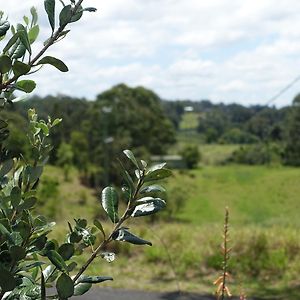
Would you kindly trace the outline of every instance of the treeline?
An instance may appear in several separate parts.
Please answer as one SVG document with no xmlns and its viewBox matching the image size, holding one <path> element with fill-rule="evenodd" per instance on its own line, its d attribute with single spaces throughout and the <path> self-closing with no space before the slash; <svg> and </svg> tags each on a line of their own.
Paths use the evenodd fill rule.
<svg viewBox="0 0 300 300">
<path fill-rule="evenodd" d="M 63 167 L 67 177 L 70 166 L 75 165 L 80 171 L 86 183 L 93 186 L 117 179 L 118 162 L 115 158 L 126 148 L 133 148 L 138 156 L 149 158 L 153 155 L 160 155 L 168 153 L 169 148 L 176 142 L 176 132 L 192 130 L 198 132 L 199 143 L 215 143 L 238 144 L 242 145 L 240 149 L 234 152 L 228 162 L 256 164 L 266 164 L 275 159 L 286 164 L 295 165 L 300 165 L 300 96 L 296 97 L 292 106 L 281 108 L 262 106 L 253 106 L 247 107 L 236 104 L 214 104 L 207 100 L 195 102 L 187 100 L 183 101 L 163 101 L 152 91 L 142 87 L 133 88 L 120 84 L 100 94 L 93 101 L 65 96 L 48 96 L 43 98 L 35 96 L 28 100 L 13 104 L 8 112 L 1 112 L 4 119 L 10 119 L 10 134 L 7 144 L 9 152 L 15 156 L 19 154 L 25 157 L 31 156 L 24 131 L 28 125 L 27 120 L 27 112 L 29 108 L 35 107 L 40 117 L 46 120 L 48 116 L 64 119 L 59 128 L 55 129 L 51 137 L 54 147 L 49 162 Z M 197 118 L 197 125 L 191 129 L 182 129 L 180 125 L 184 116 L 194 114 Z"/>
<path fill-rule="evenodd" d="M 295 97 L 292 106 L 280 108 L 256 105 L 247 107 L 237 104 L 214 104 L 207 100 L 197 102 L 189 101 L 166 102 L 164 105 L 169 116 L 177 130 L 186 131 L 187 136 L 191 132 L 198 133 L 197 137 L 201 143 L 226 144 L 239 144 L 240 148 L 234 152 L 228 160 L 223 163 L 269 164 L 273 162 L 296 166 L 300 166 L 300 95 Z M 197 126 L 193 128 L 182 129 L 179 125 L 184 115 L 191 114 L 197 117 Z"/>
<path fill-rule="evenodd" d="M 25 157 L 29 156 L 24 129 L 27 125 L 26 120 L 27 110 L 34 106 L 40 117 L 47 120 L 48 115 L 54 118 L 62 118 L 63 122 L 53 133 L 51 137 L 54 147 L 50 159 L 50 163 L 60 165 L 65 169 L 66 177 L 70 166 L 75 165 L 80 171 L 85 182 L 92 186 L 116 182 L 118 177 L 119 163 L 116 159 L 125 148 L 133 149 L 138 156 L 148 158 L 152 155 L 160 155 L 166 153 L 170 145 L 175 143 L 175 131 L 172 124 L 163 111 L 160 98 L 153 92 L 142 87 L 130 88 L 125 85 L 119 85 L 99 95 L 95 101 L 88 101 L 84 99 L 77 99 L 65 96 L 49 96 L 42 98 L 36 96 L 27 101 L 14 104 L 4 118 L 9 119 L 14 119 L 10 126 L 11 136 L 7 143 L 9 150 L 21 154 Z"/>
<path fill-rule="evenodd" d="M 250 144 L 262 141 L 276 141 L 285 139 L 286 133 L 286 125 L 291 111 L 291 107 L 280 108 L 265 106 L 251 106 L 247 107 L 237 104 L 214 104 L 207 100 L 197 102 L 189 101 L 183 101 L 169 102 L 163 103 L 168 115 L 175 125 L 179 130 L 179 125 L 186 108 L 193 108 L 189 113 L 198 114 L 198 125 L 195 129 L 200 135 L 204 143 Z"/>
</svg>

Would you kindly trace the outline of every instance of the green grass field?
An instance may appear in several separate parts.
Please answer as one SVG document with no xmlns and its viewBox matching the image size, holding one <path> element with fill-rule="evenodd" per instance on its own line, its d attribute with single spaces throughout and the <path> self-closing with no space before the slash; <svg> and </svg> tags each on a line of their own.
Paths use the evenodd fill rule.
<svg viewBox="0 0 300 300">
<path fill-rule="evenodd" d="M 170 187 L 178 185 L 184 186 L 186 191 L 186 202 L 184 210 L 178 214 L 178 218 L 196 224 L 205 224 L 218 222 L 222 216 L 225 206 L 230 207 L 233 223 L 242 225 L 253 224 L 258 224 L 264 226 L 280 225 L 285 226 L 300 226 L 299 212 L 300 210 L 300 170 L 296 168 L 253 166 L 232 165 L 215 167 L 211 166 L 196 170 L 183 175 L 179 173 L 175 173 L 168 183 Z"/>
<path fill-rule="evenodd" d="M 153 247 L 140 247 L 123 243 L 112 245 L 111 250 L 117 253 L 117 260 L 110 264 L 100 259 L 91 267 L 88 273 L 93 274 L 112 275 L 115 281 L 107 286 L 135 289 L 160 290 L 175 290 L 179 288 L 184 291 L 192 291 L 212 294 L 214 290 L 212 283 L 219 273 L 221 264 L 220 249 L 225 206 L 229 206 L 231 243 L 233 247 L 230 268 L 233 278 L 230 285 L 236 296 L 241 285 L 249 296 L 255 296 L 261 299 L 281 299 L 298 300 L 300 281 L 298 277 L 300 270 L 300 223 L 299 218 L 300 168 L 231 166 L 207 166 L 188 172 L 177 172 L 164 184 L 170 192 L 168 203 L 172 205 L 172 195 L 177 196 L 175 188 L 179 186 L 183 191 L 184 207 L 174 215 L 172 223 L 160 220 L 150 224 L 136 220 L 130 221 L 129 226 L 133 232 L 153 242 Z M 85 217 L 90 220 L 101 217 L 101 209 L 98 197 L 99 192 L 82 186 L 78 178 L 77 172 L 73 169 L 70 182 L 64 182 L 61 170 L 54 167 L 46 167 L 45 176 L 60 182 L 58 194 L 52 201 L 60 208 L 56 211 L 58 227 L 52 235 L 58 239 L 62 238 L 67 227 L 66 222 L 74 218 Z M 77 261 L 81 263 L 88 257 L 87 253 Z M 104 227 L 109 231 L 112 224 L 104 223 Z"/>
</svg>

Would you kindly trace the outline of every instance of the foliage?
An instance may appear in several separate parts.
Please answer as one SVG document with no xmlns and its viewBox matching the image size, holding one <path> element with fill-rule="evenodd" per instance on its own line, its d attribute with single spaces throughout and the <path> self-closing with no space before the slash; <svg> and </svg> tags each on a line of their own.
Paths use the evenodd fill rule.
<svg viewBox="0 0 300 300">
<path fill-rule="evenodd" d="M 104 248 L 113 241 L 120 241 L 140 245 L 152 245 L 151 243 L 130 232 L 123 224 L 127 219 L 154 214 L 165 207 L 165 201 L 158 197 L 151 197 L 148 191 L 155 182 L 171 175 L 165 164 L 148 167 L 146 161 L 138 161 L 130 150 L 125 150 L 124 155 L 134 164 L 136 180 L 132 176 L 129 170 L 122 167 L 125 182 L 121 192 L 113 187 L 107 187 L 102 191 L 101 204 L 108 217 L 115 224 L 110 234 L 104 230 L 99 220 L 95 219 L 93 227 L 83 218 L 74 219 L 74 223 L 68 223 L 69 230 L 62 245 L 48 236 L 56 223 L 50 222 L 42 215 L 34 215 L 34 206 L 39 203 L 37 191 L 44 166 L 47 163 L 52 146 L 48 141 L 54 127 L 61 123 L 61 118 L 40 120 L 34 108 L 28 110 L 29 127 L 28 136 L 31 154 L 29 159 L 25 159 L 21 156 L 12 158 L 4 143 L 9 137 L 8 123 L 4 120 L 0 119 L 0 209 L 0 299 L 67 299 L 73 296 L 80 296 L 85 293 L 95 284 L 110 280 L 109 276 L 89 276 L 84 273 L 96 257 L 111 259 L 112 254 L 103 253 Z M 0 20 L 0 38 L 3 39 L 11 27 L 12 34 L 0 57 L 0 78 L 1 104 L 3 109 L 9 103 L 14 102 L 13 92 L 17 90 L 29 93 L 37 86 L 32 80 L 19 78 L 39 69 L 40 65 L 49 64 L 64 72 L 68 71 L 67 66 L 60 59 L 43 55 L 51 45 L 63 38 L 70 31 L 64 29 L 68 24 L 79 20 L 84 11 L 95 11 L 95 8 L 82 8 L 82 0 L 76 2 L 72 0 L 69 5 L 63 5 L 58 18 L 59 25 L 56 30 L 56 0 L 45 0 L 44 5 L 52 31 L 51 35 L 37 55 L 33 57 L 32 44 L 36 39 L 39 32 L 36 9 L 31 9 L 31 18 L 24 17 L 25 25 L 18 24 L 16 29 L 6 20 Z M 69 164 L 72 158 L 70 145 L 64 144 L 58 152 L 61 165 Z M 92 254 L 82 266 L 76 270 L 75 256 L 80 256 L 86 248 L 92 250 Z M 124 213 L 119 216 L 119 199 L 123 199 L 126 205 Z M 55 287 L 57 293 L 49 296 L 49 287 Z"/>
<path fill-rule="evenodd" d="M 219 140 L 219 143 L 230 144 L 250 144 L 257 143 L 259 142 L 259 138 L 254 135 L 250 133 L 245 132 L 238 128 L 234 128 L 230 129 L 223 134 Z"/>
<path fill-rule="evenodd" d="M 287 131 L 287 136 L 286 145 L 284 151 L 284 163 L 288 165 L 300 166 L 300 94 L 295 97 L 295 98 L 293 102 L 293 109 L 290 116 L 289 125 Z"/>
<path fill-rule="evenodd" d="M 57 164 L 59 160 L 58 149 L 62 143 L 70 144 L 74 155 L 73 163 L 82 173 L 82 177 L 85 182 L 94 187 L 98 184 L 105 185 L 112 181 L 118 185 L 118 165 L 112 158 L 116 156 L 126 147 L 133 148 L 138 156 L 149 158 L 151 154 L 164 154 L 175 141 L 175 132 L 172 124 L 163 111 L 160 98 L 151 91 L 141 87 L 131 88 L 125 85 L 119 85 L 98 95 L 96 101 L 89 101 L 62 96 L 55 97 L 49 96 L 43 98 L 35 97 L 22 103 L 18 103 L 17 110 L 24 114 L 26 109 L 34 105 L 44 118 L 49 114 L 55 117 L 64 117 L 64 127 L 53 131 L 52 140 L 55 149 L 50 157 L 50 163 Z"/>
<path fill-rule="evenodd" d="M 197 146 L 191 145 L 187 145 L 182 149 L 180 154 L 182 155 L 183 159 L 185 162 L 186 166 L 188 169 L 192 169 L 197 167 L 198 163 L 201 159 L 201 154 Z"/>
<path fill-rule="evenodd" d="M 258 144 L 256 145 L 246 146 L 242 146 L 237 150 L 234 151 L 231 156 L 228 160 L 228 162 L 232 162 L 240 164 L 259 165 L 275 163 L 281 163 L 281 159 L 282 153 L 280 146 L 276 144 Z"/>
</svg>

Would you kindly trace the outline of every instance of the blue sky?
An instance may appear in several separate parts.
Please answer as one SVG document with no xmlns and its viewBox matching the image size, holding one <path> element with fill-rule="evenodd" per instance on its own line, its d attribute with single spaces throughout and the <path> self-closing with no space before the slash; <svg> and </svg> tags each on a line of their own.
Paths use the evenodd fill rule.
<svg viewBox="0 0 300 300">
<path fill-rule="evenodd" d="M 281 1 L 267 0 L 213 0 L 207 1 L 191 0 L 85 0 L 85 6 L 94 6 L 99 9 L 96 13 L 86 14 L 80 22 L 70 27 L 71 31 L 69 37 L 51 48 L 48 54 L 63 59 L 71 71 L 67 74 L 62 74 L 47 66 L 38 75 L 32 77 L 39 83 L 36 93 L 41 95 L 61 93 L 93 100 L 97 94 L 116 84 L 123 82 L 131 86 L 142 85 L 153 90 L 163 98 L 172 100 L 179 99 L 209 99 L 215 102 L 250 104 L 264 104 L 275 94 L 300 74 L 300 19 L 298 13 L 300 9 L 300 1 L 292 0 Z M 14 22 L 21 19 L 30 6 L 36 6 L 40 14 L 41 34 L 36 50 L 47 37 L 49 31 L 42 0 L 13 0 L 7 1 L 1 0 L 0 9 L 5 11 Z M 300 90 L 300 81 L 273 103 L 279 106 L 288 105 Z"/>
</svg>

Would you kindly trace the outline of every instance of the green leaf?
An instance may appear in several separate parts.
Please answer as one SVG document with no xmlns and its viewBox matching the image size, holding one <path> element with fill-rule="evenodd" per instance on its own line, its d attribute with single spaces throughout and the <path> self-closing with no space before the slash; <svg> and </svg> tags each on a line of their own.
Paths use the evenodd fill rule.
<svg viewBox="0 0 300 300">
<path fill-rule="evenodd" d="M 10 27 L 10 23 L 8 21 L 4 20 L 5 21 L 0 21 L 0 37 L 5 36 L 6 32 L 8 31 Z"/>
<path fill-rule="evenodd" d="M 5 73 L 6 73 L 11 70 L 12 66 L 12 62 L 10 58 L 6 55 L 2 55 L 1 57 L 0 55 L 0 73 L 4 74 Z"/>
<path fill-rule="evenodd" d="M 102 192 L 102 199 L 101 197 L 102 206 L 105 211 L 106 212 L 113 223 L 117 223 L 119 221 L 118 212 L 118 195 L 116 191 L 113 187 L 106 187 Z"/>
<path fill-rule="evenodd" d="M 45 263 L 43 262 L 38 261 L 31 263 L 26 263 L 28 262 L 19 265 L 19 266 L 18 270 L 23 271 L 28 271 L 36 267 L 42 266 Z"/>
<path fill-rule="evenodd" d="M 37 38 L 39 34 L 39 25 L 36 25 L 34 26 L 29 30 L 28 35 L 29 40 L 30 44 L 34 43 Z"/>
<path fill-rule="evenodd" d="M 0 170 L 0 178 L 4 177 L 4 176 L 10 172 L 14 165 L 14 163 L 12 159 L 9 159 L 2 163 L 2 166 Z"/>
<path fill-rule="evenodd" d="M 23 16 L 23 19 L 26 25 L 29 25 L 29 18 L 27 16 Z"/>
<path fill-rule="evenodd" d="M 44 6 L 46 13 L 47 13 L 49 22 L 52 29 L 52 32 L 54 32 L 55 26 L 55 0 L 45 0 L 44 2 Z"/>
<path fill-rule="evenodd" d="M 53 265 L 59 269 L 59 270 L 63 272 L 68 273 L 67 266 L 64 260 L 61 255 L 54 250 L 50 250 L 49 252 L 48 250 L 47 256 Z"/>
<path fill-rule="evenodd" d="M 70 22 L 75 22 L 79 20 L 82 16 L 83 15 L 83 11 L 82 6 L 79 6 L 78 10 L 77 11 L 72 17 Z"/>
<path fill-rule="evenodd" d="M 37 202 L 37 198 L 33 197 L 31 197 L 26 199 L 25 199 L 23 203 L 19 206 L 19 210 L 29 209 L 33 207 L 36 203 Z"/>
<path fill-rule="evenodd" d="M 122 173 L 123 173 L 123 176 L 127 184 L 129 189 L 130 189 L 130 195 L 133 192 L 134 188 L 134 183 L 131 177 L 127 171 L 127 170 L 124 169 Z"/>
<path fill-rule="evenodd" d="M 70 259 L 74 254 L 75 251 L 74 246 L 74 245 L 70 243 L 66 243 L 64 244 L 63 244 L 59 247 L 58 252 L 65 261 Z"/>
<path fill-rule="evenodd" d="M 99 283 L 110 280 L 111 282 L 113 279 L 112 277 L 104 276 L 89 276 L 83 275 L 79 277 L 79 279 L 75 282 L 78 283 L 90 283 L 94 284 Z"/>
<path fill-rule="evenodd" d="M 105 239 L 105 232 L 101 223 L 99 223 L 101 222 L 97 220 L 93 220 L 95 221 L 93 222 L 96 227 L 101 231 Z"/>
<path fill-rule="evenodd" d="M 11 203 L 12 205 L 15 209 L 19 206 L 21 199 L 21 191 L 19 187 L 17 186 L 15 186 L 11 191 L 10 195 L 11 199 Z"/>
<path fill-rule="evenodd" d="M 12 258 L 13 258 L 15 262 L 17 262 L 24 259 L 26 256 L 26 252 L 24 248 L 20 246 L 12 246 L 9 251 Z"/>
<path fill-rule="evenodd" d="M 27 74 L 30 71 L 31 67 L 29 65 L 19 61 L 15 61 L 13 65 L 13 72 L 15 76 L 19 77 L 19 76 Z"/>
<path fill-rule="evenodd" d="M 14 227 L 14 231 L 19 232 L 21 236 L 24 239 L 22 240 L 26 240 L 29 236 L 31 231 L 31 228 L 29 224 L 23 221 L 21 221 Z"/>
<path fill-rule="evenodd" d="M 68 68 L 64 63 L 64 62 L 54 57 L 49 56 L 45 56 L 45 57 L 38 61 L 36 65 L 47 64 L 49 64 L 53 66 L 62 72 L 68 72 Z"/>
<path fill-rule="evenodd" d="M 66 26 L 71 20 L 72 14 L 72 6 L 70 5 L 68 5 L 64 7 L 61 11 L 59 17 L 59 23 L 61 28 Z"/>
<path fill-rule="evenodd" d="M 88 7 L 83 9 L 82 10 L 82 11 L 95 12 L 98 10 L 94 7 Z"/>
<path fill-rule="evenodd" d="M 32 53 L 30 44 L 28 35 L 25 27 L 21 24 L 17 24 L 17 32 L 19 36 L 19 38 L 22 43 L 30 54 Z"/>
<path fill-rule="evenodd" d="M 16 281 L 12 273 L 5 269 L 4 267 L 0 265 L 0 282 L 1 292 L 6 292 L 11 291 L 15 288 L 16 284 Z"/>
<path fill-rule="evenodd" d="M 144 245 L 146 244 L 152 246 L 152 243 L 148 241 L 142 239 L 131 233 L 126 229 L 128 228 L 120 228 L 112 235 L 113 240 L 129 242 L 129 243 L 139 245 Z"/>
<path fill-rule="evenodd" d="M 139 166 L 137 161 L 133 153 L 131 152 L 133 151 L 128 150 L 124 150 L 123 152 L 132 163 L 139 169 Z"/>
<path fill-rule="evenodd" d="M 3 53 L 5 53 L 15 44 L 18 39 L 18 33 L 15 33 L 10 39 L 6 45 L 3 49 Z"/>
<path fill-rule="evenodd" d="M 25 176 L 27 181 L 28 179 L 29 183 L 33 183 L 37 181 L 35 180 L 38 180 L 42 174 L 43 170 L 43 166 L 27 166 L 24 173 L 24 178 Z"/>
<path fill-rule="evenodd" d="M 62 122 L 62 119 L 59 119 L 57 118 L 53 121 L 52 126 L 52 127 L 56 126 Z"/>
<path fill-rule="evenodd" d="M 44 123 L 43 122 L 39 122 L 38 125 L 39 129 L 40 127 L 42 131 L 45 136 L 48 136 L 49 134 L 49 130 L 48 126 Z"/>
<path fill-rule="evenodd" d="M 166 163 L 159 163 L 161 164 L 157 164 L 152 166 L 148 169 L 147 174 L 157 170 L 163 169 L 166 165 Z"/>
<path fill-rule="evenodd" d="M 134 217 L 138 217 L 150 215 L 155 213 L 159 211 L 164 208 L 165 208 L 166 204 L 165 201 L 159 198 L 146 197 L 136 201 L 137 205 L 134 210 L 131 216 Z"/>
<path fill-rule="evenodd" d="M 32 16 L 32 23 L 35 25 L 36 24 L 38 20 L 38 16 L 37 11 L 35 7 L 31 7 L 30 11 Z"/>
<path fill-rule="evenodd" d="M 92 286 L 92 284 L 90 283 L 78 283 L 80 284 L 76 284 L 74 288 L 74 296 L 79 296 L 84 294 L 89 291 Z"/>
<path fill-rule="evenodd" d="M 151 172 L 146 174 L 144 181 L 146 182 L 160 180 L 164 179 L 172 175 L 172 172 L 168 169 L 157 169 Z"/>
<path fill-rule="evenodd" d="M 12 48 L 14 49 L 12 57 L 13 59 L 17 59 L 21 58 L 25 55 L 26 51 L 26 47 L 20 42 L 19 42 L 17 47 L 16 49 Z"/>
<path fill-rule="evenodd" d="M 159 185 L 149 185 L 151 186 L 146 186 L 141 189 L 140 194 L 152 193 L 165 192 L 167 191 L 161 186 Z"/>
<path fill-rule="evenodd" d="M 30 93 L 35 89 L 36 85 L 36 83 L 32 80 L 21 80 L 16 83 L 16 87 L 17 89 L 22 91 L 26 93 Z"/>
<path fill-rule="evenodd" d="M 58 294 L 58 295 L 60 298 L 61 299 L 67 299 L 72 296 L 73 296 L 74 292 L 74 284 L 72 280 L 67 274 L 63 273 L 64 274 L 61 274 L 56 283 L 56 287 Z"/>
</svg>

